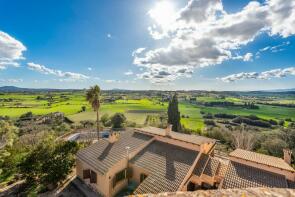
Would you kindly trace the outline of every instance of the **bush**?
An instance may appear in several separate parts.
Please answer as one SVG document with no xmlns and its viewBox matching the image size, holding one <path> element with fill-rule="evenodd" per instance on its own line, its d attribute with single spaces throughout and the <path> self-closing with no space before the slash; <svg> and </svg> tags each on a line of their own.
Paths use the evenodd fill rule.
<svg viewBox="0 0 295 197">
<path fill-rule="evenodd" d="M 124 114 L 120 113 L 117 113 L 113 115 L 111 119 L 112 128 L 124 128 L 124 123 L 126 122 L 126 118 Z"/>
<path fill-rule="evenodd" d="M 111 120 L 108 114 L 104 114 L 101 118 L 101 121 L 105 127 L 110 127 L 111 125 Z"/>
<path fill-rule="evenodd" d="M 241 124 L 242 123 L 243 123 L 254 126 L 262 127 L 266 128 L 270 128 L 271 126 L 272 125 L 268 122 L 261 120 L 255 120 L 244 117 L 238 117 L 234 119 L 233 118 L 232 122 Z"/>
<path fill-rule="evenodd" d="M 281 120 L 277 123 L 281 126 L 284 126 L 285 122 L 284 120 Z"/>
<path fill-rule="evenodd" d="M 204 123 L 207 125 L 211 126 L 215 126 L 216 125 L 214 121 L 212 120 L 204 120 Z"/>
<path fill-rule="evenodd" d="M 86 106 L 82 106 L 81 109 L 82 112 L 85 112 L 86 110 Z"/>
<path fill-rule="evenodd" d="M 203 118 L 208 119 L 213 119 L 213 115 L 211 113 L 207 113 L 209 114 L 203 115 Z"/>
<path fill-rule="evenodd" d="M 217 118 L 229 119 L 233 119 L 237 117 L 236 115 L 229 114 L 219 113 L 217 114 L 215 114 L 214 117 Z"/>
<path fill-rule="evenodd" d="M 278 125 L 277 121 L 276 121 L 272 119 L 270 119 L 269 122 L 271 125 Z"/>
</svg>

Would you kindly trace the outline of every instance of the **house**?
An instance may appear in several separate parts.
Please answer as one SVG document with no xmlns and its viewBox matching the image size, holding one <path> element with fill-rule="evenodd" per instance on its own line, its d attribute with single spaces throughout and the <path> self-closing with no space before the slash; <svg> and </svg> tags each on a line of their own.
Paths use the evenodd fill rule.
<svg viewBox="0 0 295 197">
<path fill-rule="evenodd" d="M 216 140 L 200 136 L 178 133 L 171 130 L 173 126 L 169 125 L 167 129 L 163 129 L 151 127 L 132 129 L 128 129 L 122 132 L 111 133 L 108 139 L 101 139 L 96 143 L 79 151 L 77 155 L 77 163 L 76 168 L 77 176 L 87 184 L 92 189 L 102 196 L 114 196 L 123 189 L 131 184 L 136 186 L 133 192 L 135 194 L 145 194 L 166 192 L 187 191 L 193 191 L 201 189 L 235 188 L 258 187 L 279 187 L 283 188 L 294 187 L 295 178 L 294 169 L 287 163 L 289 158 L 287 154 L 291 153 L 285 150 L 286 156 L 285 160 L 239 149 L 232 152 L 227 160 L 221 159 L 213 154 Z"/>
</svg>

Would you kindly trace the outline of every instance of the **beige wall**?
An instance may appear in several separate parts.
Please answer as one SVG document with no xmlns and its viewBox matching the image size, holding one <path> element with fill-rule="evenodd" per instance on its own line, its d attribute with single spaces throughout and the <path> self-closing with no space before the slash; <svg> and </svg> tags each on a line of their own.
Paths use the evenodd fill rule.
<svg viewBox="0 0 295 197">
<path fill-rule="evenodd" d="M 250 166 L 267 171 L 283 175 L 288 179 L 294 181 L 295 181 L 295 173 L 293 172 L 281 169 L 270 166 L 268 166 L 261 164 L 245 160 L 229 156 L 230 160 L 233 161 Z"/>
<path fill-rule="evenodd" d="M 98 192 L 107 196 L 108 196 L 108 180 L 107 180 L 105 175 L 103 175 L 98 172 L 92 167 L 90 166 L 86 163 L 82 161 L 78 158 L 76 160 L 76 172 L 78 177 L 91 187 Z M 97 176 L 97 184 L 90 184 L 89 179 L 83 179 L 83 170 L 86 170 L 89 169 L 95 172 L 96 172 Z"/>
<path fill-rule="evenodd" d="M 146 174 L 147 176 L 149 175 L 148 171 L 144 170 L 144 169 L 137 166 L 131 164 L 130 166 L 132 169 L 132 175 L 131 180 L 138 184 L 139 186 L 140 182 L 140 174 Z"/>
</svg>

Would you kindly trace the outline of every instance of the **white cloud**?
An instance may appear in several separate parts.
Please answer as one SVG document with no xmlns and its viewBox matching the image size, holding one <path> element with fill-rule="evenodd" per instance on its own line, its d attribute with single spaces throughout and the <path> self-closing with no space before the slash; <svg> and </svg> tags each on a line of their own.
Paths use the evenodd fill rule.
<svg viewBox="0 0 295 197">
<path fill-rule="evenodd" d="M 232 58 L 232 59 L 237 60 L 242 60 L 246 62 L 249 61 L 253 61 L 253 54 L 251 53 L 247 53 L 243 56 L 240 56 L 240 55 L 233 57 Z"/>
<path fill-rule="evenodd" d="M 281 78 L 285 77 L 289 75 L 295 76 L 295 67 L 288 67 L 290 68 L 280 69 L 275 69 L 259 73 L 255 72 L 249 72 L 247 73 L 245 72 L 234 74 L 221 78 L 222 81 L 227 82 L 233 82 L 239 80 L 252 79 L 256 79 L 265 80 L 275 78 Z"/>
<path fill-rule="evenodd" d="M 129 76 L 134 74 L 133 71 L 130 70 L 126 72 L 123 74 Z"/>
<path fill-rule="evenodd" d="M 20 65 L 16 62 L 19 60 L 24 59 L 23 54 L 24 51 L 26 51 L 26 47 L 19 41 L 7 34 L 7 33 L 0 31 L 0 69 L 5 69 L 9 66 L 19 67 L 18 66 Z"/>
<path fill-rule="evenodd" d="M 140 54 L 146 49 L 144 48 L 139 48 L 137 49 L 132 52 L 132 56 L 135 57 L 135 56 Z"/>
<path fill-rule="evenodd" d="M 23 79 L 0 79 L 0 83 L 18 83 L 23 82 Z"/>
<path fill-rule="evenodd" d="M 137 74 L 137 78 L 140 79 L 145 79 L 150 81 L 155 84 L 165 83 L 169 83 L 179 78 L 185 77 L 190 78 L 193 72 L 193 71 L 192 67 L 175 66 L 171 67 L 155 66 L 157 67 L 152 67 L 148 69 L 144 72 L 140 74 Z"/>
<path fill-rule="evenodd" d="M 72 81 L 80 80 L 84 80 L 89 79 L 89 77 L 85 75 L 78 73 L 68 72 L 64 72 L 60 70 L 57 70 L 45 67 L 44 65 L 37 64 L 30 62 L 32 63 L 27 63 L 28 69 L 39 72 L 40 73 L 48 75 L 53 75 L 61 78 L 65 78 L 63 80 L 67 79 L 68 80 L 74 80 Z"/>
<path fill-rule="evenodd" d="M 295 24 L 291 25 L 295 19 L 294 15 L 295 11 L 294 4 L 295 1 L 273 0 L 266 0 L 263 4 L 253 0 L 241 10 L 235 13 L 226 13 L 220 0 L 190 0 L 184 8 L 178 11 L 176 19 L 168 25 L 162 25 L 157 23 L 148 29 L 153 37 L 168 39 L 168 46 L 146 51 L 140 55 L 134 55 L 134 64 L 145 67 L 150 74 L 155 67 L 201 67 L 215 65 L 231 59 L 240 59 L 246 61 L 251 61 L 253 57 L 253 53 L 247 53 L 246 55 L 238 57 L 233 55 L 238 50 L 249 43 L 254 41 L 257 36 L 262 33 L 269 33 L 270 36 L 277 35 L 285 37 L 295 34 Z M 273 18 L 274 14 L 279 18 Z"/>
<path fill-rule="evenodd" d="M 109 32 L 107 35 L 107 38 L 112 38 L 112 36 Z"/>
<path fill-rule="evenodd" d="M 92 71 L 92 68 L 90 67 L 88 67 L 87 70 Z"/>
</svg>

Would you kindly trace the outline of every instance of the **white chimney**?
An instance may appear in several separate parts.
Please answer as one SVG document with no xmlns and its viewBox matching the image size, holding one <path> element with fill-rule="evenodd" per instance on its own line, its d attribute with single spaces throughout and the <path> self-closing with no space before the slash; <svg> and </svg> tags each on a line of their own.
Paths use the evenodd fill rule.
<svg viewBox="0 0 295 197">
<path fill-rule="evenodd" d="M 284 161 L 290 165 L 291 163 L 291 159 L 292 151 L 289 149 L 283 149 L 284 157 Z"/>
<path fill-rule="evenodd" d="M 166 129 L 165 130 L 165 136 L 170 136 L 171 130 L 172 132 L 172 127 L 173 125 L 172 124 L 168 124 Z"/>
</svg>

